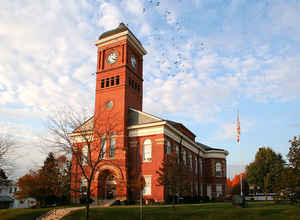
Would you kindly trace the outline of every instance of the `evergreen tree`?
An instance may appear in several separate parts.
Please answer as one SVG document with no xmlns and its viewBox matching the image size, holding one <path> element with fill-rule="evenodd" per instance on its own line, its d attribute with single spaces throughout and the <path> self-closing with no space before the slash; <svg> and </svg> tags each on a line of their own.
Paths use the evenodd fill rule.
<svg viewBox="0 0 300 220">
<path fill-rule="evenodd" d="M 163 160 L 162 165 L 157 172 L 158 176 L 159 174 L 158 181 L 159 185 L 164 186 L 167 196 L 172 198 L 173 202 L 175 202 L 176 196 L 181 195 L 189 195 L 191 188 L 192 179 L 191 170 L 183 165 L 184 164 L 180 163 L 175 152 L 173 152 L 169 155 L 166 155 L 165 159 Z"/>
</svg>

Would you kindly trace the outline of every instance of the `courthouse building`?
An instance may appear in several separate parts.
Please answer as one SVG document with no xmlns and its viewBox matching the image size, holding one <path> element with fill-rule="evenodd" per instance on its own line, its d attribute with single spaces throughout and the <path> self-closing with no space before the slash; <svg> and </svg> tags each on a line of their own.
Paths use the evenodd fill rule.
<svg viewBox="0 0 300 220">
<path fill-rule="evenodd" d="M 225 194 L 226 184 L 226 157 L 229 153 L 225 150 L 210 147 L 195 141 L 196 135 L 181 123 L 157 117 L 143 111 L 142 107 L 143 99 L 143 56 L 147 53 L 141 43 L 127 27 L 121 23 L 117 28 L 103 33 L 95 43 L 98 48 L 95 105 L 94 116 L 73 132 L 74 142 L 85 155 L 87 151 L 81 138 L 75 138 L 82 133 L 94 135 L 94 139 L 100 139 L 105 150 L 103 154 L 103 160 L 100 164 L 92 184 L 92 199 L 97 200 L 107 199 L 134 200 L 138 199 L 139 193 L 136 185 L 141 175 L 145 178 L 145 186 L 143 192 L 143 198 L 158 201 L 166 200 L 166 189 L 158 184 L 156 171 L 161 167 L 164 157 L 174 151 L 180 157 L 180 162 L 192 169 L 191 195 L 196 196 L 202 196 L 217 197 Z M 80 189 L 86 184 L 81 174 L 78 165 L 73 157 L 71 184 L 72 188 Z M 81 194 L 73 191 L 72 198 L 74 202 L 79 201 Z M 103 134 L 105 130 L 110 132 L 109 139 L 101 137 L 97 134 Z M 99 154 L 99 152 L 92 152 L 92 154 Z"/>
</svg>

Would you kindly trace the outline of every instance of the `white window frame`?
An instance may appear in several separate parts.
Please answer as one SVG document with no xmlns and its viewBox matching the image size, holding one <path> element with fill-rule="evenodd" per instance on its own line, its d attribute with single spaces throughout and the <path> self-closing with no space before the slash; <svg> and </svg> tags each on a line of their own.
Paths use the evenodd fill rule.
<svg viewBox="0 0 300 220">
<path fill-rule="evenodd" d="M 199 171 L 201 177 L 203 174 L 203 161 L 201 157 L 199 160 Z"/>
<path fill-rule="evenodd" d="M 216 165 L 216 177 L 222 177 L 222 164 L 219 162 L 217 162 Z"/>
<path fill-rule="evenodd" d="M 217 197 L 224 195 L 223 194 L 223 188 L 222 184 L 216 184 L 216 193 Z"/>
<path fill-rule="evenodd" d="M 144 177 L 145 181 L 145 185 L 143 191 L 143 195 L 146 195 L 147 196 L 152 194 L 152 175 L 145 175 Z"/>
<path fill-rule="evenodd" d="M 88 165 L 88 146 L 86 145 L 82 147 L 82 165 Z"/>
<path fill-rule="evenodd" d="M 186 160 L 187 162 L 187 155 L 186 150 L 183 149 L 183 151 L 182 155 L 183 153 L 182 157 L 184 166 L 188 165 L 187 164 Z"/>
<path fill-rule="evenodd" d="M 102 152 L 100 152 L 101 156 L 100 154 L 100 158 L 106 158 L 106 154 L 107 142 L 106 138 L 105 138 L 101 140 L 101 144 L 100 151 L 102 150 Z"/>
<path fill-rule="evenodd" d="M 151 162 L 152 160 L 152 143 L 150 139 L 146 139 L 145 141 L 144 139 L 143 146 L 143 161 L 146 162 Z"/>
<path fill-rule="evenodd" d="M 193 153 L 189 152 L 189 165 L 192 170 L 193 166 L 192 154 Z"/>
<path fill-rule="evenodd" d="M 110 150 L 109 154 L 110 158 L 114 158 L 115 157 L 116 145 L 116 138 L 112 137 L 110 140 Z M 112 150 L 114 150 L 114 154 L 112 156 Z"/>
<path fill-rule="evenodd" d="M 167 147 L 166 152 L 169 156 L 171 153 L 171 145 L 170 141 L 167 141 Z"/>
</svg>

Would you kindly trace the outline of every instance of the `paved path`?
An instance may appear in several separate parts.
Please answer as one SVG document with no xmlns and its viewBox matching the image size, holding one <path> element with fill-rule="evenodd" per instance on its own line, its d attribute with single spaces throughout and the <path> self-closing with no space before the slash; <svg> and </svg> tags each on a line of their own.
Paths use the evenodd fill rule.
<svg viewBox="0 0 300 220">
<path fill-rule="evenodd" d="M 85 206 L 80 206 L 82 207 L 72 207 L 68 208 L 56 209 L 51 210 L 47 213 L 44 215 L 36 219 L 38 220 L 57 220 L 61 219 L 68 214 L 73 211 L 85 209 Z M 108 207 L 112 205 L 113 204 L 115 200 L 110 200 L 112 201 L 107 201 L 103 203 L 100 205 L 90 205 L 90 208 L 104 207 Z"/>
</svg>

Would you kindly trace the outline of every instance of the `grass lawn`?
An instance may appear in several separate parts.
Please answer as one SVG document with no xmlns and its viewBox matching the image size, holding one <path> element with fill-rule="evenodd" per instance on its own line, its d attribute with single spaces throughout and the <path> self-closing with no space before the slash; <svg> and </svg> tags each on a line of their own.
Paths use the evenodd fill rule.
<svg viewBox="0 0 300 220">
<path fill-rule="evenodd" d="M 52 208 L 29 209 L 31 208 L 25 209 L 0 209 L 0 220 L 36 220 L 34 219 L 42 215 L 50 210 L 54 208 L 55 207 L 51 207 Z M 57 209 L 61 208 L 70 207 L 80 206 L 78 205 L 69 205 L 65 206 L 60 206 L 56 207 Z"/>
<path fill-rule="evenodd" d="M 33 220 L 38 217 L 47 212 L 51 209 L 49 208 L 44 208 L 42 209 L 0 209 L 0 220 L 14 220 L 18 219 L 23 220 Z"/>
<path fill-rule="evenodd" d="M 267 219 L 274 220 L 300 220 L 300 207 L 289 205 L 278 205 L 271 202 L 250 202 L 248 208 L 233 208 L 231 203 L 211 203 L 195 205 L 181 205 L 174 208 L 165 206 L 151 207 L 144 207 L 144 220 L 182 220 L 180 219 L 189 220 L 194 220 L 198 219 L 205 220 L 235 220 L 239 219 L 248 220 L 263 220 Z M 139 220 L 139 207 L 128 207 L 93 208 L 91 210 L 90 219 L 93 220 L 109 219 L 118 220 Z M 63 218 L 63 220 L 84 220 L 84 210 L 76 211 Z"/>
</svg>

